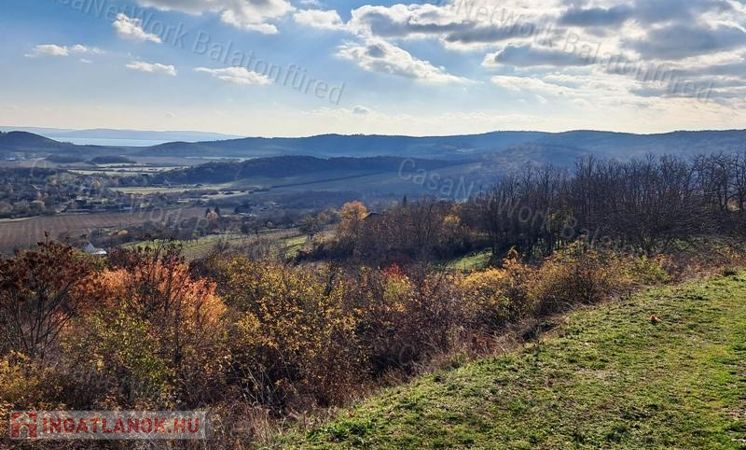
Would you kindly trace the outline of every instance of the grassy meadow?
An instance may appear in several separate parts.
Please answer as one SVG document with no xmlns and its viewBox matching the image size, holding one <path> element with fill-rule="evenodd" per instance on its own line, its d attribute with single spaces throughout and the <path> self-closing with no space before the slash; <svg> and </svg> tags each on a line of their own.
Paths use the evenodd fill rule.
<svg viewBox="0 0 746 450">
<path fill-rule="evenodd" d="M 652 290 L 593 308 L 582 309 L 551 322 L 556 329 L 518 350 L 423 377 L 407 385 L 393 388 L 340 414 L 337 420 L 304 433 L 296 432 L 280 437 L 277 448 L 359 449 L 449 449 L 462 448 L 495 449 L 746 449 L 746 273 L 734 276 Z"/>
</svg>

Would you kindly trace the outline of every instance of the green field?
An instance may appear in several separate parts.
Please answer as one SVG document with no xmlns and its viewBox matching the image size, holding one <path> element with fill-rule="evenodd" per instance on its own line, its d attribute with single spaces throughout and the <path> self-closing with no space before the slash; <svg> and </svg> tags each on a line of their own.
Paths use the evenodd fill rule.
<svg viewBox="0 0 746 450">
<path fill-rule="evenodd" d="M 485 269 L 489 264 L 492 254 L 491 250 L 487 249 L 479 252 L 475 252 L 448 262 L 446 265 L 447 269 L 469 272 Z"/>
<path fill-rule="evenodd" d="M 556 328 L 535 342 L 516 351 L 423 377 L 408 385 L 389 389 L 352 409 L 341 412 L 336 421 L 308 432 L 284 434 L 274 445 L 281 448 L 452 449 L 461 448 L 502 449 L 745 449 L 746 443 L 746 274 L 648 291 L 620 301 L 578 311 L 555 321 Z M 653 324 L 652 315 L 661 320 Z"/>
<path fill-rule="evenodd" d="M 236 233 L 228 233 L 210 235 L 187 241 L 172 241 L 175 244 L 181 247 L 182 254 L 187 261 L 192 261 L 207 256 L 219 244 L 226 244 L 230 247 L 238 247 L 256 242 L 257 238 L 255 235 L 248 235 Z M 259 238 L 268 239 L 276 242 L 279 249 L 283 250 L 287 256 L 293 256 L 306 244 L 307 239 L 306 235 L 302 235 L 295 229 L 287 230 L 272 230 L 263 232 L 259 234 Z M 157 247 L 163 244 L 165 241 L 140 241 L 123 245 L 124 248 L 134 248 Z"/>
</svg>

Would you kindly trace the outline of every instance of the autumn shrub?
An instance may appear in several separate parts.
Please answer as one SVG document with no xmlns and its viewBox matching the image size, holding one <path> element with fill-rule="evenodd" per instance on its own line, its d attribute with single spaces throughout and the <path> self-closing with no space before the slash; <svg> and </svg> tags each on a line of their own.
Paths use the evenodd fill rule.
<svg viewBox="0 0 746 450">
<path fill-rule="evenodd" d="M 434 272 L 422 267 L 414 268 L 405 274 L 397 265 L 385 270 L 364 269 L 357 273 L 350 294 L 357 302 L 361 317 L 358 332 L 369 358 L 373 375 L 378 376 L 392 370 L 410 372 L 429 357 L 449 350 L 464 330 L 466 314 L 457 280 L 458 275 Z"/>
<path fill-rule="evenodd" d="M 672 278 L 666 269 L 668 258 L 662 254 L 654 257 L 643 256 L 637 257 L 629 257 L 625 265 L 627 275 L 634 283 L 645 286 L 648 285 L 659 285 L 667 282 Z"/>
<path fill-rule="evenodd" d="M 546 259 L 527 286 L 527 291 L 534 304 L 535 312 L 538 316 L 559 312 L 576 305 L 592 305 L 617 294 L 623 293 L 631 287 L 633 281 L 630 277 L 623 257 L 610 253 L 602 252 L 576 245 L 557 253 Z"/>
<path fill-rule="evenodd" d="M 226 281 L 221 287 L 221 293 L 226 302 L 234 311 L 230 339 L 232 359 L 231 372 L 232 380 L 240 385 L 245 396 L 256 402 L 280 408 L 304 408 L 343 403 L 363 377 L 364 355 L 360 350 L 356 334 L 357 312 L 346 300 L 344 280 L 331 268 L 294 268 L 275 263 L 260 263 L 244 257 L 233 257 L 221 264 L 222 276 Z"/>
<path fill-rule="evenodd" d="M 681 280 L 695 277 L 706 276 L 722 272 L 722 267 L 729 267 L 733 270 L 746 266 L 746 247 L 740 239 L 724 237 L 716 238 L 699 239 L 684 243 L 679 241 L 675 248 L 661 261 L 664 268 L 673 280 Z"/>
<path fill-rule="evenodd" d="M 0 259 L 0 352 L 0 356 L 12 351 L 19 352 L 32 358 L 44 359 L 48 351 L 56 344 L 58 336 L 71 320 L 90 304 L 90 299 L 78 289 L 94 274 L 96 267 L 91 258 L 64 245 L 52 242 L 40 243 L 35 249 L 23 251 L 8 259 Z"/>
<path fill-rule="evenodd" d="M 467 305 L 468 311 L 468 320 L 477 325 L 483 325 L 495 329 L 510 319 L 510 311 L 511 299 L 507 296 L 505 286 L 508 276 L 507 271 L 500 269 L 488 269 L 488 270 L 473 272 L 461 280 L 461 286 L 464 291 L 464 301 Z"/>
<path fill-rule="evenodd" d="M 65 377 L 70 379 L 67 388 L 69 406 L 81 408 L 88 406 L 104 409 L 125 406 L 135 408 L 166 408 L 175 406 L 172 400 L 175 374 L 166 357 L 160 354 L 156 344 L 157 336 L 153 336 L 148 322 L 122 309 L 108 308 L 100 313 L 92 314 L 79 322 L 74 332 L 65 337 L 64 348 L 73 369 Z"/>
<path fill-rule="evenodd" d="M 10 352 L 0 358 L 0 412 L 4 417 L 9 411 L 24 408 L 42 408 L 57 405 L 52 400 L 58 396 L 60 387 L 53 378 L 54 370 L 34 360 L 23 354 L 16 352 Z"/>
<path fill-rule="evenodd" d="M 311 408 L 315 406 L 341 404 L 360 391 L 361 387 L 392 371 L 409 373 L 433 355 L 449 351 L 468 325 L 466 309 L 456 274 L 434 272 L 426 268 L 411 268 L 406 272 L 397 266 L 380 269 L 363 268 L 340 270 L 324 265 L 297 267 L 275 263 L 257 262 L 245 257 L 235 256 L 214 261 L 210 270 L 222 279 L 220 294 L 232 311 L 230 340 L 232 362 L 230 379 L 241 386 L 243 395 L 258 404 L 270 405 L 278 410 Z"/>
<path fill-rule="evenodd" d="M 161 254 L 157 252 L 133 252 L 121 260 L 121 265 L 103 271 L 87 288 L 87 297 L 96 300 L 97 307 L 78 320 L 64 337 L 65 356 L 75 365 L 77 375 L 101 391 L 89 388 L 82 396 L 94 396 L 89 400 L 92 404 L 172 407 L 193 406 L 218 395 L 225 357 L 223 316 L 226 308 L 215 294 L 214 283 L 192 279 L 185 264 L 171 254 Z"/>
</svg>

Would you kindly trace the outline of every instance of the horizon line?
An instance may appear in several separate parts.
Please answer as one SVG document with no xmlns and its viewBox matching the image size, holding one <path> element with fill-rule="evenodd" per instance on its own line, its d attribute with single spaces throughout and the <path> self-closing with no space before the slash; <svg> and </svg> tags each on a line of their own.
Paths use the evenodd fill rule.
<svg viewBox="0 0 746 450">
<path fill-rule="evenodd" d="M 537 133 L 557 135 L 562 134 L 586 132 L 594 133 L 621 134 L 641 136 L 656 136 L 683 133 L 730 132 L 739 132 L 746 131 L 746 128 L 731 128 L 715 129 L 711 128 L 695 129 L 675 129 L 657 132 L 645 132 L 623 131 L 585 128 L 567 129 L 560 131 L 550 131 L 535 129 L 497 129 L 489 131 L 458 134 L 425 134 L 417 135 L 374 133 L 370 134 L 362 133 L 346 133 L 332 132 L 304 135 L 278 135 L 274 136 L 264 135 L 245 135 L 224 132 L 196 130 L 165 130 L 114 128 L 84 128 L 76 129 L 41 126 L 30 126 L 0 125 L 0 127 L 10 131 L 0 131 L 0 133 L 25 132 L 56 140 L 52 137 L 43 136 L 42 134 L 26 131 L 30 129 L 40 130 L 45 129 L 69 132 L 80 132 L 103 131 L 143 133 L 191 133 L 225 135 L 228 140 L 251 139 L 303 139 L 327 136 L 356 137 L 360 136 L 367 137 L 429 138 L 437 138 L 479 136 L 501 133 Z"/>
</svg>

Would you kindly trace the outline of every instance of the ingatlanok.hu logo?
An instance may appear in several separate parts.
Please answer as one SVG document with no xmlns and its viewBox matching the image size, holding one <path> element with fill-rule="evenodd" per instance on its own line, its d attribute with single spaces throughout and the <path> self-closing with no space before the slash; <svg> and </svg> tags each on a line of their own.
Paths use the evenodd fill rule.
<svg viewBox="0 0 746 450">
<path fill-rule="evenodd" d="M 11 439 L 20 440 L 52 439 L 59 440 L 177 440 L 205 439 L 207 435 L 207 421 L 205 412 L 192 411 L 159 412 L 141 411 L 15 411 L 10 414 L 9 430 Z"/>
</svg>

